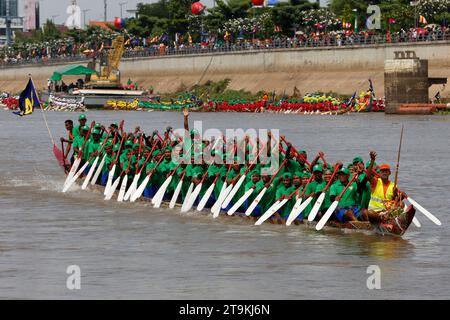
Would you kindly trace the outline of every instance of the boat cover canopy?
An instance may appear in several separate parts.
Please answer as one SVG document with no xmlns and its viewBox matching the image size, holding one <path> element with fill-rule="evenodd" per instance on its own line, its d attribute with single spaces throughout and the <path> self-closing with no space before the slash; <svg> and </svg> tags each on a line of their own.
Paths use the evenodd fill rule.
<svg viewBox="0 0 450 320">
<path fill-rule="evenodd" d="M 55 71 L 50 79 L 54 81 L 59 81 L 61 80 L 63 76 L 70 75 L 89 75 L 94 74 L 97 72 L 96 71 L 86 67 L 82 65 L 69 65 Z"/>
</svg>

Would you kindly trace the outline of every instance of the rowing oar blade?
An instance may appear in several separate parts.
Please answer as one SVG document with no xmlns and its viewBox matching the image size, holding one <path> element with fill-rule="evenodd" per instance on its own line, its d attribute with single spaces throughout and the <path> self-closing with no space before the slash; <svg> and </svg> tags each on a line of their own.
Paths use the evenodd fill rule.
<svg viewBox="0 0 450 320">
<path fill-rule="evenodd" d="M 251 188 L 233 205 L 233 206 L 228 212 L 227 211 L 228 215 L 233 215 L 241 206 L 252 194 L 254 190 L 255 189 Z"/>
<path fill-rule="evenodd" d="M 74 162 L 68 175 L 67 176 L 63 186 L 64 187 L 71 181 L 77 170 L 81 162 L 81 159 L 77 157 Z"/>
<path fill-rule="evenodd" d="M 308 221 L 312 222 L 315 218 L 322 205 L 325 198 L 325 194 L 326 193 L 322 192 L 316 202 L 313 208 L 309 214 L 308 217 Z"/>
<path fill-rule="evenodd" d="M 184 200 L 182 204 L 181 212 L 184 212 L 184 210 L 186 207 L 189 201 L 190 197 L 192 193 L 194 184 L 191 182 L 190 184 Z"/>
<path fill-rule="evenodd" d="M 439 226 L 443 225 L 442 224 L 440 220 L 423 207 L 413 199 L 410 197 L 406 198 L 406 200 L 411 204 L 419 211 L 423 214 L 434 223 Z"/>
<path fill-rule="evenodd" d="M 105 197 L 109 192 L 109 190 L 113 182 L 114 174 L 116 169 L 116 165 L 114 164 L 111 170 L 112 171 L 109 171 L 107 183 L 104 192 Z"/>
<path fill-rule="evenodd" d="M 185 212 L 189 211 L 192 207 L 200 192 L 202 187 L 202 183 L 199 183 L 191 193 L 185 206 L 184 209 L 182 208 L 181 212 Z"/>
<path fill-rule="evenodd" d="M 219 201 L 223 195 L 227 187 L 227 184 L 225 180 L 224 183 L 222 185 L 221 189 L 217 198 L 215 202 L 211 208 L 211 213 L 215 213 L 214 212 L 217 207 L 218 206 L 222 204 L 220 203 L 219 205 Z"/>
<path fill-rule="evenodd" d="M 63 192 L 64 193 L 68 191 L 68 190 L 71 186 L 80 176 L 82 174 L 89 164 L 87 161 L 79 171 L 78 169 L 78 171 L 72 179 L 72 180 L 68 182 L 66 186 L 64 187 Z"/>
<path fill-rule="evenodd" d="M 221 206 L 222 209 L 225 209 L 230 203 L 235 195 L 238 191 L 244 181 L 246 177 L 245 173 L 244 175 L 242 175 L 236 184 L 227 196 Z"/>
<path fill-rule="evenodd" d="M 160 208 L 162 202 L 167 189 L 172 180 L 173 176 L 171 174 L 165 181 L 155 195 L 152 200 L 153 205 L 154 203 L 154 208 Z"/>
<path fill-rule="evenodd" d="M 169 205 L 169 208 L 173 209 L 175 206 L 177 200 L 182 188 L 183 183 L 183 179 L 181 179 L 178 184 L 175 190 Z"/>
<path fill-rule="evenodd" d="M 215 185 L 215 183 L 213 183 L 207 190 L 206 192 L 199 203 L 196 209 L 198 211 L 202 211 L 210 198 L 212 193 L 213 193 Z"/>
<path fill-rule="evenodd" d="M 290 215 L 297 211 L 297 209 L 298 211 L 302 203 L 303 199 L 300 197 L 301 198 L 297 199 L 291 211 Z M 289 221 L 289 216 L 288 219 Z"/>
<path fill-rule="evenodd" d="M 88 173 L 88 174 L 85 179 L 82 186 L 82 190 L 85 190 L 87 187 L 92 176 L 93 175 L 97 165 L 99 158 L 98 156 L 97 156 Z"/>
<path fill-rule="evenodd" d="M 114 182 L 110 188 L 110 189 L 107 195 L 106 195 L 104 200 L 110 200 L 114 194 L 120 182 L 121 178 L 121 176 L 119 176 Z"/>
<path fill-rule="evenodd" d="M 320 220 L 316 226 L 316 230 L 319 231 L 323 228 L 328 221 L 331 216 L 337 207 L 339 203 L 339 201 L 334 201 L 330 207 L 326 212 L 322 218 Z"/>
<path fill-rule="evenodd" d="M 128 175 L 126 174 L 124 174 L 124 177 L 122 181 L 118 197 L 117 201 L 119 202 L 123 202 L 126 188 L 128 181 Z"/>
<path fill-rule="evenodd" d="M 296 211 L 292 210 L 286 222 L 286 224 L 287 226 L 291 225 L 294 220 L 302 213 L 305 208 L 309 205 L 313 198 L 311 197 L 309 197 L 305 202 L 301 203 L 301 204 Z"/>
<path fill-rule="evenodd" d="M 141 173 L 139 172 L 138 174 L 134 176 L 132 183 L 129 188 L 127 192 L 126 192 L 124 197 L 124 201 L 128 201 L 133 193 L 136 191 L 138 182 L 140 178 Z"/>
<path fill-rule="evenodd" d="M 217 218 L 220 214 L 221 208 L 221 206 L 224 200 L 228 194 L 231 190 L 233 186 L 231 183 L 230 185 L 226 186 L 226 187 L 223 191 L 219 196 L 218 200 L 216 202 L 213 206 L 211 210 L 211 211 L 213 214 L 213 218 Z"/>
<path fill-rule="evenodd" d="M 283 201 L 278 200 L 255 222 L 255 225 L 260 225 L 266 221 L 268 219 L 277 211 L 289 200 L 286 199 L 281 200 Z"/>
<path fill-rule="evenodd" d="M 102 160 L 99 165 L 96 171 L 92 180 L 91 181 L 91 185 L 94 185 L 97 181 L 99 176 L 102 171 L 106 158 L 106 154 L 105 154 L 102 159 Z"/>
<path fill-rule="evenodd" d="M 169 184 L 172 179 L 172 175 L 170 175 L 164 182 L 161 186 L 157 191 L 151 201 L 151 202 L 154 206 L 155 204 L 159 199 L 162 192 L 162 196 L 161 199 L 162 199 Z"/>
<path fill-rule="evenodd" d="M 131 196 L 130 198 L 130 202 L 134 202 L 139 198 L 141 197 L 150 179 L 150 177 L 151 176 L 147 175 L 143 182 L 141 184 L 137 189 Z"/>
<path fill-rule="evenodd" d="M 247 216 L 250 216 L 261 200 L 262 198 L 265 194 L 267 190 L 267 187 L 264 187 L 259 193 L 258 195 L 247 209 L 245 212 L 246 217 Z"/>
</svg>

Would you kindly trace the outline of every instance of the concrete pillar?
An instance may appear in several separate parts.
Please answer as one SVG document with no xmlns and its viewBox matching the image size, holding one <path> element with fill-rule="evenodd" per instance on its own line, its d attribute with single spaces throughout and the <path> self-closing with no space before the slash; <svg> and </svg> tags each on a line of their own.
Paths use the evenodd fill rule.
<svg viewBox="0 0 450 320">
<path fill-rule="evenodd" d="M 396 113 L 401 104 L 408 103 L 428 103 L 428 90 L 429 86 L 428 71 L 428 60 L 422 60 L 417 57 L 413 51 L 396 51 L 394 59 L 385 61 L 385 70 L 384 74 L 385 82 L 386 113 Z"/>
</svg>

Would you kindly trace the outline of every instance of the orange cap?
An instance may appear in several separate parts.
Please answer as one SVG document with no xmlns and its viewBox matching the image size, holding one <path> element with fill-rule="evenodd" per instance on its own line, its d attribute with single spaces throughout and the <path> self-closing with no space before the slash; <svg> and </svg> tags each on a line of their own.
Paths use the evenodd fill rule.
<svg viewBox="0 0 450 320">
<path fill-rule="evenodd" d="M 382 164 L 379 169 L 381 170 L 379 171 L 384 170 L 391 170 L 391 168 L 389 164 Z"/>
</svg>

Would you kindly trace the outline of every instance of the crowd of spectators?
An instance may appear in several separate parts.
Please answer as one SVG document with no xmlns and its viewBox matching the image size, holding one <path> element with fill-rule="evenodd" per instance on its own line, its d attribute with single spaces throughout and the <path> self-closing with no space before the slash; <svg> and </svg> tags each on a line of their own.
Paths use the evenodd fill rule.
<svg viewBox="0 0 450 320">
<path fill-rule="evenodd" d="M 297 31 L 295 36 L 289 37 L 279 35 L 266 39 L 231 37 L 225 41 L 223 37 L 205 37 L 200 43 L 178 43 L 170 42 L 167 36 L 160 37 L 157 41 L 146 39 L 132 38 L 127 41 L 124 56 L 130 57 L 198 53 L 207 52 L 214 52 L 287 48 L 342 46 L 347 46 L 396 43 L 407 42 L 450 40 L 450 28 L 434 25 L 424 28 L 414 28 L 407 30 L 402 29 L 398 32 L 378 33 L 363 31 L 357 33 L 347 30 L 326 32 L 320 31 L 307 34 L 301 31 Z M 0 66 L 6 66 L 31 63 L 44 63 L 62 61 L 79 61 L 87 59 L 110 43 L 100 42 L 89 42 L 78 44 L 71 38 L 39 43 L 24 44 L 11 47 L 4 47 L 0 49 Z"/>
</svg>

